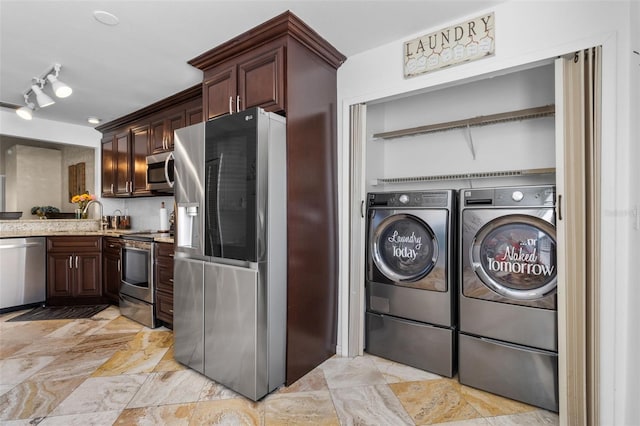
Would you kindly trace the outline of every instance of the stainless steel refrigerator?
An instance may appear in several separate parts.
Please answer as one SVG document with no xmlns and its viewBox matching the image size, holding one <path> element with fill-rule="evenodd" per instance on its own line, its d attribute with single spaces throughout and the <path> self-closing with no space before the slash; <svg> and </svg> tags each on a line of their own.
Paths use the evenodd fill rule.
<svg viewBox="0 0 640 426">
<path fill-rule="evenodd" d="M 176 246 L 174 277 L 174 331 L 176 360 L 252 400 L 258 400 L 285 382 L 286 346 L 286 273 L 287 258 L 286 235 L 286 134 L 285 118 L 256 108 L 222 117 L 177 130 L 174 138 L 175 174 L 175 200 L 177 209 Z"/>
</svg>

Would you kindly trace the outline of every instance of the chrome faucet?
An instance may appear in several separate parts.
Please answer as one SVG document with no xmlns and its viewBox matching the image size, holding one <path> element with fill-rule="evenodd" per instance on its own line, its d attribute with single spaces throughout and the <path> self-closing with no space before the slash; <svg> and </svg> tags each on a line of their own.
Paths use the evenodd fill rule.
<svg viewBox="0 0 640 426">
<path fill-rule="evenodd" d="M 82 213 L 84 214 L 87 213 L 87 212 L 89 208 L 92 204 L 97 203 L 100 207 L 100 216 L 97 218 L 102 219 L 103 213 L 103 205 L 100 201 L 96 200 L 92 200 L 88 202 L 84 209 Z"/>
</svg>

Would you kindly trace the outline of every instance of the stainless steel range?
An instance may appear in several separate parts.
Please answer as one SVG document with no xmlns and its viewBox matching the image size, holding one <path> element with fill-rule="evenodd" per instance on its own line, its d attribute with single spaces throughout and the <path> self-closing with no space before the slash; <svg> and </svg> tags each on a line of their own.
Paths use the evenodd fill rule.
<svg viewBox="0 0 640 426">
<path fill-rule="evenodd" d="M 169 234 L 149 233 L 141 233 L 139 234 L 128 234 L 121 237 L 123 241 L 121 249 L 121 277 L 119 306 L 122 315 L 133 320 L 141 323 L 148 327 L 153 328 L 157 326 L 155 311 L 155 289 L 154 276 L 155 238 L 161 236 L 169 236 Z"/>
</svg>

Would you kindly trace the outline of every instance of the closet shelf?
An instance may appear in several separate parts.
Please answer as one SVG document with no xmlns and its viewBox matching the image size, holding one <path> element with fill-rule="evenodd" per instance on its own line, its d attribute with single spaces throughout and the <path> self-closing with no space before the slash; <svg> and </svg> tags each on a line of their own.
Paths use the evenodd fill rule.
<svg viewBox="0 0 640 426">
<path fill-rule="evenodd" d="M 485 178 L 524 176 L 530 175 L 553 174 L 557 170 L 554 168 L 538 168 L 536 169 L 513 170 L 507 171 L 481 172 L 454 174 L 427 176 L 404 177 L 390 178 L 380 178 L 376 179 L 376 184 L 380 183 L 387 184 L 422 182 L 434 181 L 457 180 L 461 180 Z"/>
<path fill-rule="evenodd" d="M 438 132 L 453 129 L 473 127 L 501 123 L 520 120 L 546 117 L 555 115 L 555 105 L 546 105 L 548 106 L 537 107 L 477 117 L 466 119 L 428 125 L 411 128 L 373 134 L 373 138 L 378 139 L 390 139 L 413 135 Z"/>
</svg>

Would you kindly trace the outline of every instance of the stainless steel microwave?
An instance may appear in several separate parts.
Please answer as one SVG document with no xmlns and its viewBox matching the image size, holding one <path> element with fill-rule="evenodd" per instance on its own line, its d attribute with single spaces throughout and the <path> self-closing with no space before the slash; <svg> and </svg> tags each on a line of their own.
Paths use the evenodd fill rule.
<svg viewBox="0 0 640 426">
<path fill-rule="evenodd" d="M 173 152 L 165 152 L 146 157 L 147 168 L 146 179 L 147 183 L 145 189 L 156 192 L 160 192 L 173 193 L 174 177 L 174 159 Z"/>
</svg>

